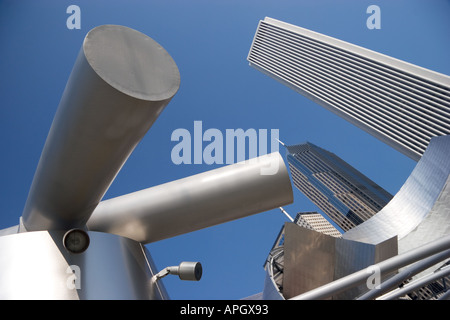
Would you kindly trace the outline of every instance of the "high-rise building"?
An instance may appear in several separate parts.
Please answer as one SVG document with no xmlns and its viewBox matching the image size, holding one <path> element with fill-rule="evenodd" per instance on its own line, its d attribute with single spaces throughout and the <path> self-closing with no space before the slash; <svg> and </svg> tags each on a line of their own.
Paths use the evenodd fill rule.
<svg viewBox="0 0 450 320">
<path fill-rule="evenodd" d="M 450 77 L 331 37 L 270 18 L 265 18 L 259 24 L 247 59 L 252 67 L 279 81 L 372 135 L 416 161 L 420 159 L 432 137 L 450 134 Z"/>
<path fill-rule="evenodd" d="M 300 145 L 287 146 L 287 157 L 294 185 L 337 225 L 345 232 L 365 221 L 377 213 L 392 199 L 392 195 L 377 184 L 340 158 L 334 154 L 308 142 Z"/>
<path fill-rule="evenodd" d="M 322 233 L 330 236 L 342 238 L 342 234 L 326 219 L 320 213 L 314 212 L 299 212 L 293 222 L 302 227 Z"/>
</svg>

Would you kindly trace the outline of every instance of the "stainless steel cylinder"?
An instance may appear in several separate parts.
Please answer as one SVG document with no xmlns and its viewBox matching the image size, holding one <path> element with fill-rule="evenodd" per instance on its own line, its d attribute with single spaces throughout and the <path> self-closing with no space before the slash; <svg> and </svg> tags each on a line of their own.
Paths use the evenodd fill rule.
<svg viewBox="0 0 450 320">
<path fill-rule="evenodd" d="M 105 25 L 92 29 L 86 36 L 65 89 L 48 136 L 32 183 L 22 217 L 23 226 L 29 231 L 78 228 L 83 227 L 130 154 L 177 91 L 179 87 L 180 79 L 178 68 L 168 53 L 157 43 L 146 35 L 127 27 L 112 25 Z"/>
<path fill-rule="evenodd" d="M 89 230 L 105 232 L 116 234 L 144 243 L 148 243 L 175 236 L 244 217 L 292 203 L 293 195 L 289 174 L 280 153 L 273 153 L 239 163 L 226 166 L 206 172 L 101 202 L 94 211 L 87 224 Z"/>
</svg>

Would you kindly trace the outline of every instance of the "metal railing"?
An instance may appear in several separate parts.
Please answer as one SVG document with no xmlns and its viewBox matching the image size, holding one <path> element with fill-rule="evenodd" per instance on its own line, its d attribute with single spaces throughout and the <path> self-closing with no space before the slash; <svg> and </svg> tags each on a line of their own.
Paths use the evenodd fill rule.
<svg viewBox="0 0 450 320">
<path fill-rule="evenodd" d="M 402 268 L 407 267 L 369 291 L 356 299 L 373 299 L 378 297 L 381 299 L 394 299 L 426 285 L 438 279 L 446 276 L 450 274 L 450 267 L 445 267 L 411 282 L 401 288 L 399 288 L 405 280 L 415 275 L 433 265 L 443 262 L 450 257 L 450 234 L 439 239 L 426 244 L 414 249 L 388 259 L 317 288 L 291 298 L 290 300 L 311 300 L 326 299 L 362 284 L 368 283 L 369 277 L 373 276 L 375 269 L 381 277 L 389 276 Z M 439 299 L 450 299 L 449 289 Z"/>
</svg>

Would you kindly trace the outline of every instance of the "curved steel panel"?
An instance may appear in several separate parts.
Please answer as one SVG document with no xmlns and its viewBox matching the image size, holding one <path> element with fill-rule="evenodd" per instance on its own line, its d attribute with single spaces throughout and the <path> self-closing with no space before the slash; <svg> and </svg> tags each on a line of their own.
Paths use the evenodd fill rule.
<svg viewBox="0 0 450 320">
<path fill-rule="evenodd" d="M 127 27 L 107 25 L 95 28 L 87 34 L 66 86 L 43 150 L 30 190 L 22 216 L 24 226 L 28 231 L 69 229 L 83 226 L 103 196 L 128 157 L 179 88 L 180 76 L 176 65 L 167 52 L 155 41 L 143 34 Z"/>
<path fill-rule="evenodd" d="M 429 213 L 418 226 L 399 241 L 399 252 L 403 253 L 416 248 L 418 245 L 427 243 L 439 239 L 444 236 L 450 234 L 450 176 L 449 176 L 442 191 L 433 206 Z M 435 269 L 440 265 L 436 265 L 418 274 L 416 278 Z"/>
<path fill-rule="evenodd" d="M 102 299 L 168 299 L 161 280 L 156 283 L 151 281 L 151 277 L 157 272 L 149 255 L 141 244 L 132 240 L 109 234 L 94 232 L 88 232 L 90 239 L 90 246 L 85 252 L 78 254 L 71 254 L 61 245 L 64 232 L 56 231 L 38 231 L 15 234 L 0 237 L 0 299 L 36 299 L 40 300 L 49 299 L 89 299 L 93 300 Z"/>
<path fill-rule="evenodd" d="M 425 152 L 415 168 L 403 186 L 390 202 L 379 212 L 374 216 L 365 222 L 350 230 L 343 234 L 343 238 L 353 240 L 369 243 L 376 244 L 395 236 L 399 238 L 399 253 L 403 252 L 402 247 L 403 239 L 420 225 L 431 211 L 446 185 L 450 172 L 450 136 L 442 136 L 433 138 Z M 415 247 L 430 241 L 436 237 L 431 229 L 429 232 L 414 239 L 409 238 L 409 242 L 413 242 Z M 437 216 L 445 214 L 450 206 L 448 203 L 443 203 L 440 207 L 436 209 L 434 215 Z M 448 227 L 444 230 L 449 230 L 450 220 L 445 219 L 441 222 Z"/>
</svg>

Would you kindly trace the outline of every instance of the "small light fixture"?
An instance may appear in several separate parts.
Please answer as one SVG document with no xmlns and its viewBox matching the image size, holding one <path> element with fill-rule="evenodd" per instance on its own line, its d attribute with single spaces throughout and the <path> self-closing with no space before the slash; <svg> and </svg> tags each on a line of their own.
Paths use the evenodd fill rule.
<svg viewBox="0 0 450 320">
<path fill-rule="evenodd" d="M 88 233 L 80 229 L 73 229 L 66 232 L 63 238 L 63 242 L 64 246 L 69 252 L 77 254 L 80 253 L 84 252 L 88 247 L 90 243 L 90 239 Z"/>
<path fill-rule="evenodd" d="M 202 276 L 202 266 L 200 262 L 181 262 L 179 266 L 175 266 L 167 267 L 160 271 L 160 272 L 153 276 L 153 281 L 156 281 L 170 274 L 174 275 L 178 275 L 181 280 L 199 281 Z"/>
</svg>

